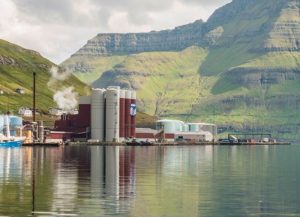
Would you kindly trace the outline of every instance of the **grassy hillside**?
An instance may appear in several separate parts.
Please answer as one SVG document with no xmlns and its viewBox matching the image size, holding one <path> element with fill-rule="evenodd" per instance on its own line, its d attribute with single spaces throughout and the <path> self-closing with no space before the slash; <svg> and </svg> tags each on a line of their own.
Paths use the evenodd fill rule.
<svg viewBox="0 0 300 217">
<path fill-rule="evenodd" d="M 55 65 L 48 60 L 42 57 L 41 55 L 34 51 L 25 49 L 0 39 L 0 89 L 4 91 L 4 95 L 0 95 L 0 113 L 5 112 L 9 110 L 16 113 L 19 107 L 32 107 L 32 76 L 33 72 L 36 72 L 37 86 L 37 108 L 42 111 L 48 111 L 49 107 L 55 106 L 53 99 L 53 93 L 47 86 L 50 76 L 49 69 L 50 71 L 51 66 Z M 86 85 L 78 80 L 77 78 L 72 75 L 64 82 L 61 81 L 56 83 L 56 88 L 58 89 L 63 86 L 74 86 L 75 90 L 80 94 L 85 94 L 88 89 Z M 15 89 L 20 88 L 25 89 L 25 94 L 23 95 L 17 93 Z"/>
<path fill-rule="evenodd" d="M 128 56 L 126 59 L 111 70 L 104 73 L 101 78 L 93 83 L 94 86 L 101 87 L 105 87 L 111 85 L 119 85 L 125 88 L 129 88 L 138 89 L 139 109 L 151 115 L 160 116 L 172 113 L 176 114 L 189 113 L 194 102 L 198 97 L 199 81 L 198 69 L 207 54 L 207 50 L 197 47 L 191 47 L 180 52 L 151 52 Z"/>
<path fill-rule="evenodd" d="M 115 66 L 123 61 L 126 57 L 127 56 L 114 56 L 92 57 L 88 57 L 76 56 L 78 57 L 73 57 L 65 61 L 61 64 L 61 66 L 72 72 L 77 78 L 83 82 L 88 84 L 92 84 L 95 80 L 99 79 L 103 72 L 110 70 Z"/>
</svg>

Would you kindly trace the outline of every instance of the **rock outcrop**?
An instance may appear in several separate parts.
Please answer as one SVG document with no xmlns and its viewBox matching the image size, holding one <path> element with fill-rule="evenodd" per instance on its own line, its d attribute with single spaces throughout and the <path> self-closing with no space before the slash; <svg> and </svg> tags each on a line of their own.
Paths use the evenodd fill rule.
<svg viewBox="0 0 300 217">
<path fill-rule="evenodd" d="M 193 45 L 198 45 L 207 47 L 216 45 L 223 46 L 229 46 L 233 43 L 249 43 L 259 36 L 256 46 L 252 49 L 261 50 L 281 50 L 299 50 L 300 27 L 299 8 L 299 0 L 276 0 L 276 5 L 273 0 L 234 0 L 233 2 L 219 9 L 210 17 L 206 23 L 201 20 L 182 26 L 177 27 L 172 30 L 154 31 L 146 33 L 129 33 L 123 34 L 117 33 L 99 34 L 88 42 L 72 56 L 97 56 L 126 55 L 136 53 L 154 51 L 179 51 L 184 49 Z M 260 10 L 256 9 L 260 6 Z"/>
<path fill-rule="evenodd" d="M 15 59 L 11 58 L 12 57 L 8 57 L 1 55 L 0 56 L 0 64 L 5 65 L 15 65 L 16 63 Z"/>
<path fill-rule="evenodd" d="M 147 33 L 110 34 L 99 34 L 88 42 L 86 45 L 72 56 L 94 56 L 117 55 L 122 55 L 127 54 L 144 52 L 151 51 L 158 51 L 181 50 L 190 46 L 202 43 L 203 33 L 202 29 L 203 27 L 203 20 L 198 20 L 193 23 L 178 27 L 172 30 L 154 31 Z"/>
<path fill-rule="evenodd" d="M 300 51 L 300 0 L 291 0 L 286 2 L 285 8 L 281 11 L 280 15 L 276 22 L 273 24 L 272 29 L 269 34 L 264 46 L 266 50 L 273 51 Z"/>
</svg>

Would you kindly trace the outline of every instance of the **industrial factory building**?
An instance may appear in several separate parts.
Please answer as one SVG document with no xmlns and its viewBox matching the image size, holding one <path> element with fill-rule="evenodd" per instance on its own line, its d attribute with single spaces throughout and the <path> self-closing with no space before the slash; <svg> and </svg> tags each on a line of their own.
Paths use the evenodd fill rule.
<svg viewBox="0 0 300 217">
<path fill-rule="evenodd" d="M 119 87 L 109 87 L 106 89 L 93 89 L 91 96 L 80 97 L 79 102 L 79 110 L 77 115 L 62 115 L 61 120 L 56 121 L 54 129 L 48 136 L 48 141 L 71 140 L 85 140 L 113 142 L 121 142 L 129 138 L 136 138 L 136 92 L 132 90 L 124 90 Z"/>
<path fill-rule="evenodd" d="M 203 123 L 185 123 L 179 120 L 160 120 L 156 122 L 156 130 L 150 129 L 145 128 L 137 129 L 137 141 L 145 141 L 143 140 L 151 141 L 157 141 L 161 140 L 173 142 L 176 141 L 186 141 L 201 142 L 199 141 L 207 142 L 211 142 L 215 140 L 217 132 L 217 127 L 215 124 Z"/>
</svg>

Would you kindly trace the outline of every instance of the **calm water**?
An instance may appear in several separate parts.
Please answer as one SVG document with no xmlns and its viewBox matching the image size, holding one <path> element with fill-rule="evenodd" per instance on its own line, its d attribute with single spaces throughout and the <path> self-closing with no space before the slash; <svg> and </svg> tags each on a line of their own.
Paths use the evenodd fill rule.
<svg viewBox="0 0 300 217">
<path fill-rule="evenodd" d="M 0 149 L 0 216 L 117 216 L 144 217 L 209 216 L 215 217 L 232 216 L 300 216 L 300 145 L 271 147 L 265 146 L 254 147 L 147 147 L 92 147 L 28 148 Z"/>
</svg>

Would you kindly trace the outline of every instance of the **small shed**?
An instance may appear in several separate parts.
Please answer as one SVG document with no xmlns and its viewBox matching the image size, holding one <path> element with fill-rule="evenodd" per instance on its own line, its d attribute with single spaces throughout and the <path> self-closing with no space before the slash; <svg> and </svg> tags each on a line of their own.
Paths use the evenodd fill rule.
<svg viewBox="0 0 300 217">
<path fill-rule="evenodd" d="M 17 93 L 21 94 L 25 94 L 25 90 L 21 88 L 17 88 L 16 91 Z"/>
</svg>

